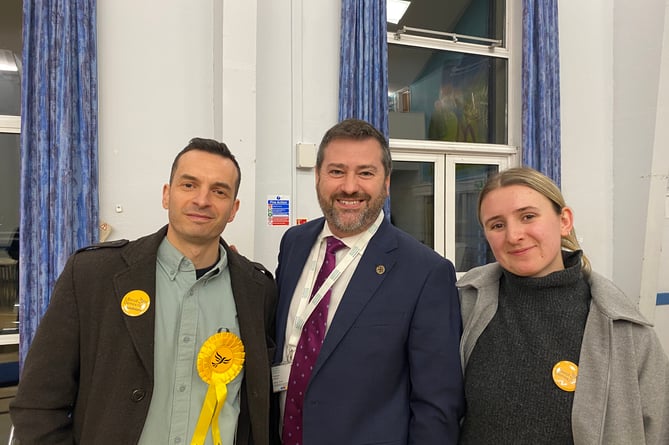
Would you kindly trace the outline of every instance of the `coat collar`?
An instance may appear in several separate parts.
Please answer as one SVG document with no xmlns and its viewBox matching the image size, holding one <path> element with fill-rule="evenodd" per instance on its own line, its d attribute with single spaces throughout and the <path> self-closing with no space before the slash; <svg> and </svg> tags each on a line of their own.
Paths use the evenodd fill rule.
<svg viewBox="0 0 669 445">
<path fill-rule="evenodd" d="M 139 317 L 124 317 L 126 326 L 141 360 L 148 374 L 153 376 L 154 328 L 155 324 L 156 280 L 157 249 L 167 233 L 167 225 L 154 233 L 130 242 L 121 254 L 128 267 L 117 272 L 114 278 L 114 284 L 119 306 L 124 295 L 133 290 L 143 290 L 148 294 L 151 303 L 146 313 Z M 221 238 L 221 243 L 227 252 L 232 291 L 239 319 L 242 341 L 246 343 L 246 338 L 257 337 L 255 327 L 264 326 L 263 311 L 254 306 L 261 303 L 255 302 L 248 296 L 262 294 L 262 288 L 265 284 L 260 281 L 262 275 L 252 273 L 253 267 L 247 259 L 230 249 L 226 242 Z M 259 343 L 264 345 L 264 339 Z M 251 343 L 258 343 L 254 339 Z"/>
<path fill-rule="evenodd" d="M 590 272 L 587 279 L 591 288 L 591 292 L 594 304 L 598 307 L 600 311 L 613 320 L 625 320 L 643 325 L 652 326 L 652 324 L 645 319 L 634 305 L 631 299 L 626 296 L 614 283 L 595 272 Z M 472 269 L 463 276 L 456 284 L 461 291 L 470 288 L 480 290 L 490 286 L 498 286 L 499 281 L 503 271 L 501 267 L 498 263 L 492 263 Z"/>
</svg>

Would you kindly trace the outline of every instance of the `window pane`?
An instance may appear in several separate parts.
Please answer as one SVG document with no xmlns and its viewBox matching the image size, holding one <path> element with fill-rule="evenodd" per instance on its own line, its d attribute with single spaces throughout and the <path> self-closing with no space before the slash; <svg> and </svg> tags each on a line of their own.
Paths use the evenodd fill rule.
<svg viewBox="0 0 669 445">
<path fill-rule="evenodd" d="M 388 32 L 394 32 L 404 26 L 408 27 L 426 29 L 434 31 L 453 33 L 479 37 L 498 40 L 504 40 L 505 6 L 505 0 L 411 0 L 411 3 L 405 13 L 397 24 L 387 23 Z"/>
<path fill-rule="evenodd" d="M 391 138 L 441 141 L 507 144 L 507 69 L 508 63 L 506 59 L 394 44 L 388 44 L 389 124 Z"/>
<path fill-rule="evenodd" d="M 0 333 L 13 332 L 17 327 L 17 309 L 14 305 L 18 303 L 18 237 L 19 215 L 19 134 L 0 133 Z"/>
<path fill-rule="evenodd" d="M 422 243 L 434 249 L 434 222 L 435 218 L 434 209 L 434 162 L 393 161 L 392 181 L 390 186 L 391 206 L 391 222 L 395 225 L 411 235 Z"/>
<path fill-rule="evenodd" d="M 20 60 L 11 50 L 0 49 L 0 115 L 20 115 L 20 89 L 21 85 L 20 74 Z"/>
<path fill-rule="evenodd" d="M 488 178 L 498 172 L 498 165 L 468 164 L 456 164 L 455 192 L 456 196 L 455 223 L 455 243 L 456 247 L 455 264 L 457 272 L 464 272 L 474 267 L 486 264 L 495 261 L 478 220 L 478 199 L 479 193 Z"/>
</svg>

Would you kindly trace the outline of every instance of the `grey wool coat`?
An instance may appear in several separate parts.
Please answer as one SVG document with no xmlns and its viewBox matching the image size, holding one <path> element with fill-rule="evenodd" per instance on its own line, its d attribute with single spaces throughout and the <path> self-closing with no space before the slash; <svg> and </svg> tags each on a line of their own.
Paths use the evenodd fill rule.
<svg viewBox="0 0 669 445">
<path fill-rule="evenodd" d="M 148 311 L 139 317 L 126 317 L 120 309 L 121 298 L 133 289 L 143 289 L 154 299 L 157 250 L 167 231 L 167 226 L 155 233 L 131 242 L 125 240 L 106 243 L 81 250 L 71 256 L 56 284 L 49 307 L 39 327 L 24 365 L 17 395 L 10 408 L 10 413 L 17 437 L 22 445 L 37 444 L 135 444 L 139 440 L 151 400 L 153 385 L 155 304 L 150 305 Z M 231 281 L 246 357 L 237 440 L 238 444 L 266 445 L 270 443 L 270 397 L 271 393 L 270 360 L 274 352 L 274 319 L 276 304 L 276 286 L 270 273 L 233 251 L 221 240 L 227 252 Z"/>
<path fill-rule="evenodd" d="M 589 277 L 592 299 L 581 347 L 578 378 L 572 409 L 572 432 L 575 445 L 669 445 L 669 361 L 652 326 L 638 311 L 632 302 L 609 280 L 593 272 Z M 473 269 L 458 281 L 464 330 L 461 342 L 461 356 L 464 371 L 478 338 L 493 317 L 497 309 L 499 281 L 503 271 L 498 262 Z"/>
</svg>

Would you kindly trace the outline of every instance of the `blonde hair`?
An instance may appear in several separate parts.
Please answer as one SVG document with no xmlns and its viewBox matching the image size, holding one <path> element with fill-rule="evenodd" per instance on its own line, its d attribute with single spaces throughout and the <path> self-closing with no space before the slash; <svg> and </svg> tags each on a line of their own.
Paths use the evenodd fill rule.
<svg viewBox="0 0 669 445">
<path fill-rule="evenodd" d="M 478 212 L 479 222 L 481 223 L 480 217 L 481 203 L 487 194 L 496 189 L 513 185 L 519 185 L 527 187 L 539 193 L 548 199 L 551 203 L 558 216 L 566 205 L 563 195 L 557 186 L 551 179 L 539 172 L 529 167 L 518 167 L 505 170 L 489 178 L 479 194 L 478 205 Z M 561 238 L 561 247 L 569 251 L 582 250 L 576 236 L 574 228 L 573 227 L 569 234 Z M 591 270 L 591 265 L 589 260 L 583 253 L 582 258 L 582 271 L 588 275 Z"/>
</svg>

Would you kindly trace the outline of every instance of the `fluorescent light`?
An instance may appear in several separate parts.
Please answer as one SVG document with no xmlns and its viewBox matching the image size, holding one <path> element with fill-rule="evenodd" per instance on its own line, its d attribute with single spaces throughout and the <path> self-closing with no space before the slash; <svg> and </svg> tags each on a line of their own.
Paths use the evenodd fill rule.
<svg viewBox="0 0 669 445">
<path fill-rule="evenodd" d="M 0 49 L 0 71 L 10 71 L 14 72 L 19 71 L 12 51 L 4 49 Z"/>
<path fill-rule="evenodd" d="M 411 2 L 402 0 L 387 0 L 387 22 L 397 24 L 405 13 L 409 6 Z"/>
</svg>

